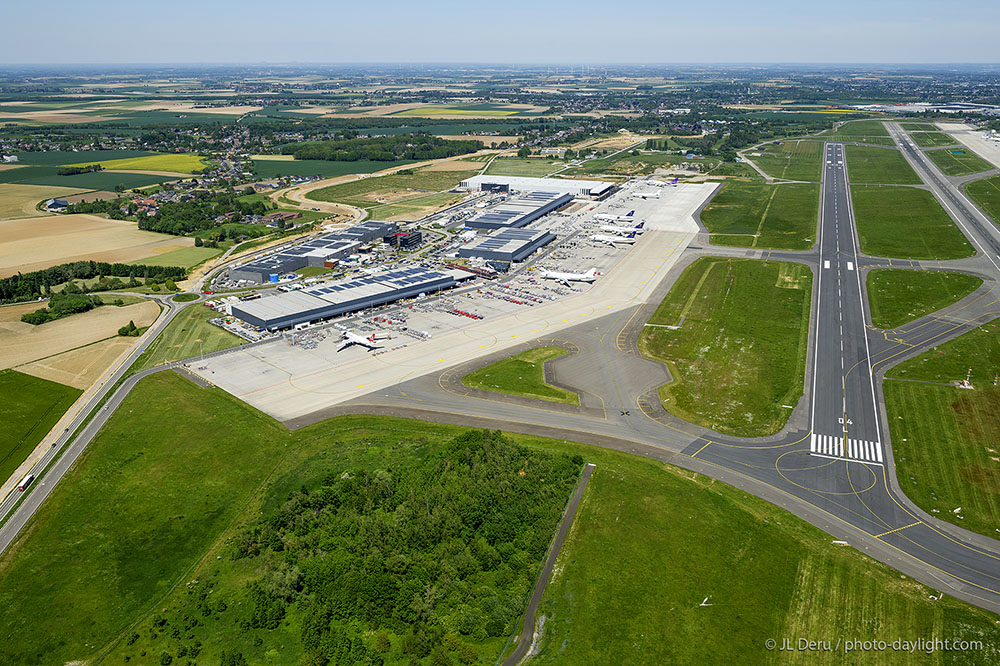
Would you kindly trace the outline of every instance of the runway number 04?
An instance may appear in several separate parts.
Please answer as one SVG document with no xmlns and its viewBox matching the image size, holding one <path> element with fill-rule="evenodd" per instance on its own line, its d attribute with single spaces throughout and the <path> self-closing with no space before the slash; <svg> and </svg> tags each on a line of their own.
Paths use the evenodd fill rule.
<svg viewBox="0 0 1000 666">
<path fill-rule="evenodd" d="M 848 425 L 852 425 L 853 421 L 849 418 L 839 418 L 838 420 L 839 424 L 844 425 L 844 424 Z"/>
</svg>

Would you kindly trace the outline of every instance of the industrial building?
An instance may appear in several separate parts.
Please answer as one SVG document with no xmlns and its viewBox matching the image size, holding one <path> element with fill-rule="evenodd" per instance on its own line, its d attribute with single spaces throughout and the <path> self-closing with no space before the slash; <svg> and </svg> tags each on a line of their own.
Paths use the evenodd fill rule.
<svg viewBox="0 0 1000 666">
<path fill-rule="evenodd" d="M 556 238 L 554 234 L 544 231 L 532 229 L 522 229 L 506 228 L 473 241 L 458 250 L 458 256 L 466 258 L 480 258 L 488 260 L 507 262 L 521 261 L 529 256 L 538 249 L 548 244 Z"/>
<path fill-rule="evenodd" d="M 232 315 L 247 323 L 271 331 L 341 315 L 452 287 L 460 282 L 476 277 L 467 271 L 455 270 L 438 271 L 421 268 L 407 268 L 339 282 L 328 283 L 311 289 L 288 292 L 232 305 Z"/>
<path fill-rule="evenodd" d="M 480 214 L 465 221 L 468 228 L 493 230 L 503 228 L 520 228 L 541 217 L 570 203 L 573 199 L 572 195 L 566 193 L 528 192 L 518 196 L 507 199 L 488 208 Z"/>
<path fill-rule="evenodd" d="M 335 232 L 311 238 L 302 243 L 233 268 L 229 270 L 229 278 L 234 281 L 244 280 L 259 283 L 275 280 L 282 274 L 298 270 L 307 266 L 324 267 L 329 263 L 354 253 L 360 246 L 393 234 L 396 230 L 396 223 L 372 220 Z"/>
<path fill-rule="evenodd" d="M 614 183 L 603 181 L 598 181 L 567 179 L 521 177 L 510 176 L 478 175 L 459 182 L 459 189 L 471 191 L 496 191 L 509 192 L 513 191 L 530 192 L 538 192 L 554 194 L 567 193 L 575 197 L 603 198 L 610 194 L 614 187 Z"/>
<path fill-rule="evenodd" d="M 423 240 L 422 232 L 418 231 L 402 232 L 398 231 L 385 237 L 384 240 L 388 244 L 403 250 L 411 251 L 417 249 L 422 244 Z"/>
</svg>

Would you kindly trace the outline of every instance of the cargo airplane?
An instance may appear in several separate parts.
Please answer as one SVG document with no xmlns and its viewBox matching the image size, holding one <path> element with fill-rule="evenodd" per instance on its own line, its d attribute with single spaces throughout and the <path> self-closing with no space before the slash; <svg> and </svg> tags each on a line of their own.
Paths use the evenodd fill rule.
<svg viewBox="0 0 1000 666">
<path fill-rule="evenodd" d="M 373 333 L 370 337 L 366 337 L 347 331 L 343 331 L 343 342 L 337 350 L 337 353 L 351 346 L 356 345 L 366 347 L 368 351 L 371 351 L 382 348 L 375 343 L 379 338 Z"/>
<path fill-rule="evenodd" d="M 541 274 L 541 279 L 550 279 L 559 281 L 566 286 L 570 286 L 570 282 L 576 281 L 590 283 L 595 282 L 597 275 L 596 269 L 592 268 L 585 273 L 560 272 L 543 270 Z"/>
<path fill-rule="evenodd" d="M 636 230 L 632 230 L 627 236 L 613 236 L 597 234 L 597 235 L 590 236 L 590 240 L 593 241 L 607 244 L 616 247 L 620 244 L 630 245 L 636 243 Z"/>
<path fill-rule="evenodd" d="M 595 219 L 599 221 L 615 222 L 620 221 L 632 221 L 635 211 L 635 209 L 624 215 L 604 214 L 599 214 L 595 215 Z"/>
<path fill-rule="evenodd" d="M 611 233 L 624 235 L 634 233 L 642 233 L 644 230 L 644 220 L 638 224 L 632 227 L 611 225 L 604 225 L 600 227 L 600 231 Z"/>
</svg>

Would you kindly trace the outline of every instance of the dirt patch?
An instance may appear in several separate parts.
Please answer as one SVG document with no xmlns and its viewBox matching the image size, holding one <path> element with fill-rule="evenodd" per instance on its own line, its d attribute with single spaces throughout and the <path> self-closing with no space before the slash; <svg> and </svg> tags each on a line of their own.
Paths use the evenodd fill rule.
<svg viewBox="0 0 1000 666">
<path fill-rule="evenodd" d="M 84 390 L 92 386 L 113 363 L 123 354 L 127 352 L 135 341 L 134 338 L 117 337 L 96 343 L 24 365 L 18 366 L 17 371 Z"/>
<path fill-rule="evenodd" d="M 6 277 L 16 273 L 42 269 L 62 263 L 81 260 L 90 260 L 112 262 L 127 262 L 141 259 L 171 250 L 193 245 L 193 239 L 172 236 L 139 230 L 136 223 L 106 219 L 91 215 L 74 214 L 0 221 L 0 277 Z"/>
<path fill-rule="evenodd" d="M 437 162 L 421 169 L 421 171 L 469 171 L 482 167 L 482 163 L 477 163 L 466 161 L 459 159 Z"/>
<path fill-rule="evenodd" d="M 113 192 L 105 191 L 94 191 L 90 192 L 85 192 L 69 196 L 62 196 L 61 198 L 71 205 L 78 203 L 111 200 L 120 197 L 121 195 Z"/>
<path fill-rule="evenodd" d="M 0 369 L 8 368 L 30 363 L 117 335 L 117 330 L 132 320 L 138 327 L 149 326 L 159 313 L 159 306 L 151 300 L 123 307 L 103 306 L 93 310 L 36 326 L 19 321 L 20 315 L 44 307 L 44 303 L 0 308 Z"/>
</svg>

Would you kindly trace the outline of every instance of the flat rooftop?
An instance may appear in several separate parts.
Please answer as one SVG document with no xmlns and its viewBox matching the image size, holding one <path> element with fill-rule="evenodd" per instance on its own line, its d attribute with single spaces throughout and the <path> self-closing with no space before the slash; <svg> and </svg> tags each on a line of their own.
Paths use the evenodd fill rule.
<svg viewBox="0 0 1000 666">
<path fill-rule="evenodd" d="M 513 176 L 478 175 L 461 181 L 460 187 L 472 190 L 479 190 L 485 185 L 506 185 L 510 190 L 556 193 L 564 192 L 594 196 L 598 196 L 612 187 L 614 183 L 603 181 L 571 179 L 523 177 Z"/>
</svg>

